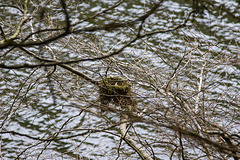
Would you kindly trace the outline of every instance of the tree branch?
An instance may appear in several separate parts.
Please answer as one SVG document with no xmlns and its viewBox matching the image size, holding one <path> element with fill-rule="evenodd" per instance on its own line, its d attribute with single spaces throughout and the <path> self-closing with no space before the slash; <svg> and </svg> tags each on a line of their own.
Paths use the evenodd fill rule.
<svg viewBox="0 0 240 160">
<path fill-rule="evenodd" d="M 121 118 L 120 131 L 122 137 L 128 145 L 134 149 L 139 155 L 142 158 L 140 159 L 147 160 L 153 160 L 149 154 L 144 150 L 134 141 L 132 139 L 127 132 L 128 132 L 126 128 L 127 128 L 128 115 L 124 114 L 120 116 L 122 117 Z"/>
<path fill-rule="evenodd" d="M 22 28 L 22 27 L 27 20 L 28 19 L 27 16 L 27 8 L 28 0 L 25 0 L 24 3 L 24 9 L 23 18 L 20 22 L 17 28 L 15 33 L 10 37 L 8 39 L 4 36 L 5 38 L 4 39 L 0 41 L 0 49 L 3 48 L 8 47 L 14 44 L 17 44 L 13 42 L 14 38 L 15 40 L 20 33 Z"/>
</svg>

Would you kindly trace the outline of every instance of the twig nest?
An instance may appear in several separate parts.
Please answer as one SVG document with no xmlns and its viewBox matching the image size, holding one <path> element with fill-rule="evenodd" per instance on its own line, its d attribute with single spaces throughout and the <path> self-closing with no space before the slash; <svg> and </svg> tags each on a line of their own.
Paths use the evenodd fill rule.
<svg viewBox="0 0 240 160">
<path fill-rule="evenodd" d="M 105 77 L 99 84 L 99 99 L 102 105 L 107 105 L 111 102 L 113 102 L 115 105 L 126 108 L 134 108 L 132 107 L 136 106 L 136 101 L 132 98 L 132 94 L 131 85 L 129 82 L 118 77 Z"/>
</svg>

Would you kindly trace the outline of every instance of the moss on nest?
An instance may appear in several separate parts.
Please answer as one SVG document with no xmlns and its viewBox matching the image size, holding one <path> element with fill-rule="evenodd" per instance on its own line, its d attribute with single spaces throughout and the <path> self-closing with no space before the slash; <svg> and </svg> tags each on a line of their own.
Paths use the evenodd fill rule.
<svg viewBox="0 0 240 160">
<path fill-rule="evenodd" d="M 136 106 L 136 101 L 132 98 L 132 94 L 131 85 L 129 82 L 118 77 L 105 77 L 99 84 L 99 99 L 102 105 L 107 105 L 111 102 L 113 102 L 115 105 L 126 108 L 134 108 L 132 107 Z"/>
</svg>

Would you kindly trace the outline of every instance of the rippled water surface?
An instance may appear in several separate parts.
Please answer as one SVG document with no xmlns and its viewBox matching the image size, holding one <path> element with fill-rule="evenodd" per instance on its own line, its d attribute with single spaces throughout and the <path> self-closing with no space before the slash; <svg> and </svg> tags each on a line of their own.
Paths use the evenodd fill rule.
<svg viewBox="0 0 240 160">
<path fill-rule="evenodd" d="M 51 78 L 46 77 L 46 74 L 52 71 L 54 67 L 12 70 L 0 69 L 0 113 L 1 131 L 14 131 L 38 138 L 68 137 L 72 135 L 83 134 L 83 136 L 75 136 L 70 139 L 65 139 L 48 142 L 36 141 L 25 136 L 5 134 L 1 135 L 1 155 L 6 159 L 12 159 L 21 154 L 21 159 L 69 159 L 83 157 L 106 159 L 101 156 L 116 159 L 119 137 L 109 134 L 87 132 L 78 128 L 96 128 L 100 129 L 111 125 L 89 112 L 82 112 L 81 107 L 87 107 L 89 102 L 94 103 L 97 98 L 97 87 L 58 66 Z M 206 110 L 206 116 L 211 116 L 215 112 L 211 110 L 214 106 L 218 111 L 218 115 L 214 115 L 216 122 L 225 124 L 233 121 L 230 116 L 226 115 L 223 121 L 222 117 L 229 108 L 234 112 L 239 108 L 240 83 L 240 58 L 239 51 L 240 31 L 239 14 L 235 13 L 238 18 L 234 18 L 216 8 L 212 13 L 205 11 L 202 15 L 190 20 L 185 27 L 172 32 L 162 33 L 136 41 L 132 46 L 127 48 L 120 54 L 115 56 L 123 65 L 120 71 L 114 61 L 110 62 L 114 69 L 109 71 L 109 75 L 122 75 L 129 78 L 133 84 L 133 89 L 137 94 L 140 108 L 155 106 L 155 102 L 161 100 L 163 104 L 168 103 L 159 95 L 155 96 L 155 90 L 136 84 L 137 76 L 133 76 L 136 71 L 129 71 L 125 65 L 133 63 L 146 77 L 141 77 L 139 72 L 142 83 L 150 76 L 155 76 L 161 85 L 165 86 L 181 59 L 185 57 L 181 64 L 172 88 L 186 90 L 185 96 L 189 98 L 196 94 L 201 68 L 205 66 L 203 79 L 207 93 L 207 100 L 202 105 L 209 106 Z M 101 31 L 93 33 L 85 33 L 69 36 L 56 42 L 49 44 L 58 59 L 64 60 L 90 57 L 94 56 L 90 51 L 98 55 L 105 54 L 115 49 L 119 48 L 136 33 L 131 32 L 136 28 L 126 27 L 112 31 Z M 166 30 L 180 24 L 191 10 L 191 4 L 187 1 L 173 1 L 164 1 L 157 11 L 146 20 L 146 31 Z M 148 10 L 154 4 L 149 1 L 126 1 L 115 9 L 113 13 L 75 25 L 74 29 L 106 23 L 105 19 L 117 19 L 123 22 L 134 19 Z M 81 2 L 73 1 L 68 4 L 72 23 L 89 16 L 93 15 L 117 1 L 85 1 Z M 71 66 L 99 81 L 105 74 L 110 61 L 96 61 L 79 63 Z M 10 23 L 12 27 L 17 24 L 21 14 L 17 9 L 0 7 L 1 20 Z M 1 62 L 7 65 L 22 64 L 35 61 L 29 56 L 22 56 L 18 50 L 13 50 L 16 52 L 7 55 Z M 156 133 L 154 128 L 141 124 L 136 124 L 136 130 L 143 137 L 147 137 L 152 140 L 162 132 Z M 240 10 L 239 4 L 233 1 L 226 1 L 225 5 L 231 10 Z M 56 13 L 59 11 L 55 7 L 49 14 L 55 14 L 56 21 L 60 21 L 64 16 Z M 119 115 L 110 112 L 106 117 L 113 121 L 119 121 Z M 54 0 L 51 4 L 42 2 L 45 9 L 50 9 L 52 5 L 58 5 Z M 13 27 L 7 29 L 6 23 L 2 26 L 8 35 L 12 33 Z M 41 49 L 43 57 L 51 57 L 45 50 Z M 30 2 L 33 11 L 39 12 L 34 6 L 37 2 Z M 160 147 L 154 151 L 162 153 L 167 152 Z M 240 116 L 234 118 L 236 127 L 239 123 Z M 37 47 L 33 47 L 29 50 L 36 51 L 41 50 Z M 239 133 L 240 129 L 238 125 L 233 132 Z M 159 157 L 163 159 L 169 159 L 163 154 Z M 118 127 L 111 131 L 118 134 Z M 34 29 L 40 24 L 33 23 Z M 11 3 L 20 7 L 15 1 Z M 7 3 L 11 4 L 10 0 L 0 4 Z M 23 29 L 28 31 L 30 26 Z M 2 49 L 1 54 L 7 51 Z M 219 4 L 225 2 L 219 0 Z M 95 51 L 89 49 L 95 47 Z M 32 25 L 29 21 L 27 26 Z M 64 128 L 65 132 L 61 132 Z"/>
</svg>

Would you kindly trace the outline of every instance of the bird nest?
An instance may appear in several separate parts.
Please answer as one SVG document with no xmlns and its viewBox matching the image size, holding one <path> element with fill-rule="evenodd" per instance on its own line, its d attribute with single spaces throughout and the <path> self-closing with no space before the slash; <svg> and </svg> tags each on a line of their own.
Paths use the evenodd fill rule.
<svg viewBox="0 0 240 160">
<path fill-rule="evenodd" d="M 107 105 L 111 102 L 118 106 L 128 108 L 131 106 L 131 108 L 135 106 L 136 106 L 136 102 L 133 98 L 132 95 L 131 84 L 127 81 L 117 77 L 105 77 L 99 84 L 99 99 L 102 105 Z"/>
</svg>

